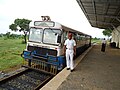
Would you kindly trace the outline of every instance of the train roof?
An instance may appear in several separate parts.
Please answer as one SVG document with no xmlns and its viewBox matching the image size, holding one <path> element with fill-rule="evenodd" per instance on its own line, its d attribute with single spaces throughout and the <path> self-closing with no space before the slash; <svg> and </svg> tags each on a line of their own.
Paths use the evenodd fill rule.
<svg viewBox="0 0 120 90">
<path fill-rule="evenodd" d="M 57 22 L 51 21 L 35 21 L 34 23 L 34 27 L 40 27 L 38 28 L 43 27 L 47 28 L 45 27 L 49 28 L 47 27 L 52 28 L 58 28 L 59 29 L 60 28 L 73 33 L 77 33 L 81 35 L 91 36 L 89 35 L 74 29 L 68 27 L 61 24 Z"/>
<path fill-rule="evenodd" d="M 77 33 L 81 35 L 91 36 L 89 35 L 84 33 L 76 30 L 68 27 L 57 22 L 54 23 L 57 25 L 54 25 L 58 27 L 59 25 L 59 27 L 64 29 L 65 30 L 73 33 Z"/>
<path fill-rule="evenodd" d="M 62 24 L 63 29 L 64 29 L 73 33 L 78 33 L 78 34 L 82 35 L 91 36 L 89 35 L 84 33 L 76 30 L 63 25 Z"/>
</svg>

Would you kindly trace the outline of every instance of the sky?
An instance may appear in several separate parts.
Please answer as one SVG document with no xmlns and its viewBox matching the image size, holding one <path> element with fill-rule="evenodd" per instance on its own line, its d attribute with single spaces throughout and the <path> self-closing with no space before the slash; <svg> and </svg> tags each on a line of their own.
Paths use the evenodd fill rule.
<svg viewBox="0 0 120 90">
<path fill-rule="evenodd" d="M 16 32 L 11 32 L 10 28 L 9 30 L 9 25 L 15 22 L 13 21 L 18 18 L 23 19 L 23 18 L 27 19 L 32 20 L 31 24 L 30 25 L 32 26 L 34 21 L 36 21 L 41 20 L 41 16 L 50 16 L 51 20 L 57 22 L 58 22 L 66 26 L 79 31 L 90 35 L 94 38 L 95 37 L 99 38 L 103 38 L 105 37 L 102 33 L 103 29 L 93 28 L 88 21 L 81 9 L 76 0 L 0 0 L 0 33 L 4 33 L 9 32 L 14 33 Z M 22 34 L 21 32 L 20 34 Z"/>
</svg>

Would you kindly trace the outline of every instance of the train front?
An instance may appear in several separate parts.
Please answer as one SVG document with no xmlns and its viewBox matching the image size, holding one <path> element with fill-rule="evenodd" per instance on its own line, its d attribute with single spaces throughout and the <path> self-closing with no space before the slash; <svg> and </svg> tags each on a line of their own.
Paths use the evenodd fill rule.
<svg viewBox="0 0 120 90">
<path fill-rule="evenodd" d="M 62 30 L 59 24 L 56 23 L 51 21 L 35 21 L 34 26 L 35 27 L 31 27 L 29 33 L 29 38 L 28 40 L 26 49 L 23 54 L 24 58 L 28 60 L 29 61 L 28 65 L 31 66 L 31 63 L 34 63 L 36 65 L 41 65 L 42 64 L 38 63 L 39 61 L 44 62 L 45 62 L 44 69 L 49 68 L 47 67 L 51 68 L 50 66 L 51 63 L 53 66 L 57 66 L 57 70 L 61 70 L 65 67 L 65 63 L 64 56 L 60 55 L 62 54 L 61 44 L 61 40 Z M 37 60 L 36 62 L 34 61 Z M 49 65 L 47 65 L 48 63 Z M 38 66 L 40 67 L 42 66 Z"/>
</svg>

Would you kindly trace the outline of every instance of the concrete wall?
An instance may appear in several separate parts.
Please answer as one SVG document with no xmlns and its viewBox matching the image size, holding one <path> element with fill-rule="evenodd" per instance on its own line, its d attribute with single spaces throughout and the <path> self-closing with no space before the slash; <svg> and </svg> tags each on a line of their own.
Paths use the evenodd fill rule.
<svg viewBox="0 0 120 90">
<path fill-rule="evenodd" d="M 115 42 L 116 43 L 116 47 L 120 48 L 120 26 L 119 26 L 113 30 L 112 34 L 112 38 L 111 42 Z"/>
</svg>

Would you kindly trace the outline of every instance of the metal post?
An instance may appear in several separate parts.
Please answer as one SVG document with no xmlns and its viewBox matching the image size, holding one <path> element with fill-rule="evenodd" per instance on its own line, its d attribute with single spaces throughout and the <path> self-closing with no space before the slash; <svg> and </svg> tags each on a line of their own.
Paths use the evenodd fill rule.
<svg viewBox="0 0 120 90">
<path fill-rule="evenodd" d="M 116 17 L 116 21 L 117 19 L 120 23 L 120 19 Z"/>
</svg>

